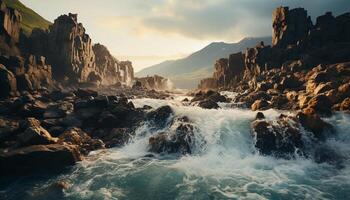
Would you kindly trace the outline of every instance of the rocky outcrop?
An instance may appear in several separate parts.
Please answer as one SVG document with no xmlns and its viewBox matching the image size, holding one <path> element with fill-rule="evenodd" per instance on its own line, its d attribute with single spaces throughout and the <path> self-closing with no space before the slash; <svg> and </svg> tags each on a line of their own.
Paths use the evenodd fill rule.
<svg viewBox="0 0 350 200">
<path fill-rule="evenodd" d="M 4 78 L 1 78 L 0 80 L 5 83 L 1 85 L 4 89 L 1 93 L 0 98 L 3 97 L 13 96 L 19 91 L 30 91 L 37 90 L 41 88 L 54 88 L 54 82 L 52 76 L 51 66 L 46 64 L 45 57 L 38 57 L 30 55 L 25 59 L 20 56 L 0 56 L 0 63 L 2 64 L 2 68 L 3 72 L 7 71 L 7 75 L 3 73 Z M 10 91 L 4 88 L 10 88 L 11 93 Z"/>
<path fill-rule="evenodd" d="M 156 75 L 152 76 L 150 76 L 146 77 L 136 78 L 136 83 L 134 86 L 134 88 L 140 87 L 141 88 L 145 88 L 151 90 L 169 90 L 173 89 L 173 86 L 170 80 L 166 78 Z M 140 85 L 137 85 L 138 84 Z"/>
<path fill-rule="evenodd" d="M 17 86 L 16 79 L 13 73 L 7 69 L 4 65 L 0 65 L 0 98 L 4 98 L 15 95 L 17 91 Z"/>
<path fill-rule="evenodd" d="M 0 3 L 0 50 L 1 54 L 16 55 L 20 52 L 19 51 L 16 45 L 19 41 L 20 33 L 20 22 L 22 21 L 22 17 L 21 15 L 17 10 L 7 7 L 5 3 L 1 0 Z"/>
<path fill-rule="evenodd" d="M 77 15 L 72 13 L 58 17 L 48 31 L 38 29 L 34 29 L 31 36 L 28 38 L 27 45 L 25 48 L 28 52 L 37 55 L 45 55 L 52 67 L 54 77 L 58 80 L 67 80 L 71 83 L 90 83 L 108 85 L 115 84 L 121 82 L 130 85 L 133 80 L 133 74 L 134 74 L 131 62 L 127 61 L 121 62 L 114 58 L 105 46 L 98 44 L 93 45 L 92 41 L 82 24 L 78 22 Z"/>
<path fill-rule="evenodd" d="M 273 13 L 272 20 L 273 18 L 273 27 L 272 44 L 273 46 L 285 48 L 290 44 L 294 44 L 298 41 L 304 39 L 307 35 L 312 26 L 311 18 L 307 15 L 307 11 L 302 8 L 298 8 L 290 10 L 288 7 L 278 7 Z"/>
<path fill-rule="evenodd" d="M 0 31 L 2 35 L 5 34 L 10 38 L 16 43 L 20 42 L 19 41 L 20 33 L 20 22 L 22 21 L 22 17 L 20 13 L 17 10 L 7 7 L 5 3 L 1 0 L 0 3 L 0 25 L 1 23 Z"/>
<path fill-rule="evenodd" d="M 9 175 L 14 174 L 19 175 L 37 173 L 43 173 L 60 172 L 64 170 L 68 167 L 73 165 L 77 162 L 81 160 L 81 156 L 76 146 L 70 145 L 66 145 L 52 144 L 50 145 L 36 145 L 20 148 L 12 151 L 4 152 L 0 152 L 0 174 L 5 175 Z"/>
<path fill-rule="evenodd" d="M 226 58 L 222 58 L 216 61 L 215 65 L 214 66 L 214 71 L 213 76 L 212 78 L 208 78 L 201 81 L 198 87 L 204 90 L 211 89 L 224 88 L 228 88 L 233 86 L 238 83 L 241 79 L 244 71 L 244 55 L 241 53 L 237 53 L 235 54 L 231 54 L 228 59 Z"/>
</svg>

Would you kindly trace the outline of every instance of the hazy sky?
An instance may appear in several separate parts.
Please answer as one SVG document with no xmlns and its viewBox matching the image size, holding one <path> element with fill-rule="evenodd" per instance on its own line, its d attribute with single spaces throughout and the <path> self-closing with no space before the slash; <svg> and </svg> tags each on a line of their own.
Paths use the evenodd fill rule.
<svg viewBox="0 0 350 200">
<path fill-rule="evenodd" d="M 107 46 L 118 59 L 131 59 L 137 72 L 140 69 L 164 60 L 182 57 L 201 48 L 214 41 L 235 42 L 245 37 L 264 36 L 271 35 L 271 13 L 276 6 L 305 7 L 313 18 L 330 10 L 335 14 L 350 12 L 350 0 L 229 0 L 20 0 L 25 4 L 47 19 L 53 22 L 60 14 L 78 13 L 78 20 L 83 23 L 88 33 L 95 43 L 99 42 Z"/>
</svg>

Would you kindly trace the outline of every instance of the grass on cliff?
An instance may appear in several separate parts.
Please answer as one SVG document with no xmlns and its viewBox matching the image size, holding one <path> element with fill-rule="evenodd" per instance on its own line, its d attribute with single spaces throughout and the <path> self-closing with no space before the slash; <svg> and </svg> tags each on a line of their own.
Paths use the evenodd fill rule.
<svg viewBox="0 0 350 200">
<path fill-rule="evenodd" d="M 3 0 L 9 8 L 10 7 L 16 9 L 22 14 L 22 18 L 21 27 L 22 28 L 25 35 L 29 36 L 34 28 L 48 29 L 49 27 L 52 23 L 48 21 L 35 12 L 31 9 L 27 7 L 18 0 Z"/>
</svg>

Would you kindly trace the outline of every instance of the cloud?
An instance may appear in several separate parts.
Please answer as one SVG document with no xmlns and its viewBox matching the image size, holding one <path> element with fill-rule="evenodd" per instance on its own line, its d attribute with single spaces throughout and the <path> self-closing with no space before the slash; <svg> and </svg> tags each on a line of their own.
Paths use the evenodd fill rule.
<svg viewBox="0 0 350 200">
<path fill-rule="evenodd" d="M 274 8 L 281 5 L 286 5 L 292 8 L 297 7 L 305 7 L 309 12 L 313 18 L 329 10 L 333 11 L 337 14 L 344 12 L 348 9 L 350 4 L 348 0 L 310 0 L 306 1 L 298 0 L 291 0 L 287 1 L 277 0 L 220 0 L 216 1 L 202 0 L 189 0 L 185 1 L 175 0 L 167 0 L 150 8 L 150 13 L 146 16 L 140 19 L 141 30 L 156 31 L 162 34 L 177 34 L 196 39 L 216 39 L 220 38 L 228 40 L 234 39 L 241 35 L 250 36 L 271 35 L 271 14 Z"/>
</svg>

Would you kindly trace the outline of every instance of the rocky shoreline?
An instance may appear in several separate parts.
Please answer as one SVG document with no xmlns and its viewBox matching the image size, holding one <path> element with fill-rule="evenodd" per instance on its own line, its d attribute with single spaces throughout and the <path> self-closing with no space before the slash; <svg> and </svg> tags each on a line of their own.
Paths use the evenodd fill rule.
<svg viewBox="0 0 350 200">
<path fill-rule="evenodd" d="M 167 80 L 158 76 L 134 79 L 131 62 L 118 60 L 111 56 L 106 47 L 99 44 L 93 45 L 82 24 L 78 23 L 76 14 L 62 15 L 57 19 L 49 31 L 35 30 L 24 44 L 33 46 L 24 48 L 30 51 L 19 55 L 0 55 L 0 68 L 0 176 L 12 176 L 62 172 L 82 160 L 93 151 L 108 148 L 121 147 L 133 140 L 136 129 L 146 122 L 151 130 L 163 130 L 151 136 L 148 141 L 149 156 L 156 154 L 173 154 L 180 155 L 193 154 L 195 145 L 206 145 L 205 138 L 196 137 L 197 127 L 188 116 L 176 116 L 171 106 L 136 108 L 130 99 L 145 98 L 170 100 L 174 97 L 171 92 L 153 90 L 166 88 Z M 323 141 L 337 134 L 333 126 L 325 121 L 323 117 L 330 117 L 335 112 L 350 113 L 350 48 L 349 13 L 335 17 L 328 13 L 318 18 L 316 24 L 312 24 L 305 10 L 279 7 L 273 14 L 274 33 L 272 47 L 261 44 L 242 53 L 233 54 L 216 62 L 213 77 L 201 81 L 198 91 L 190 93 L 192 97 L 183 99 L 182 104 L 186 106 L 196 106 L 206 109 L 220 109 L 220 103 L 230 103 L 232 109 L 241 109 L 256 111 L 256 118 L 251 121 L 251 135 L 257 154 L 292 160 L 298 156 L 313 159 L 318 163 L 326 163 L 342 168 L 342 156 L 328 148 Z M 264 111 L 270 109 L 293 111 L 290 115 L 282 114 L 274 120 L 269 119 Z M 71 31 L 67 33 L 69 45 L 61 47 L 62 52 L 56 52 L 56 44 L 52 41 L 61 41 L 60 32 Z M 7 32 L 2 36 L 11 37 L 20 48 L 18 34 L 11 35 Z M 219 91 L 231 91 L 237 94 L 230 99 Z M 18 29 L 18 16 L 12 21 L 14 29 Z M 306 145 L 302 132 L 307 133 L 310 144 Z M 12 14 L 5 7 L 1 6 L 5 14 Z M 38 40 L 47 41 L 39 45 Z M 66 67 L 61 72 L 59 66 Z M 85 84 L 92 87 L 79 87 Z"/>
</svg>

